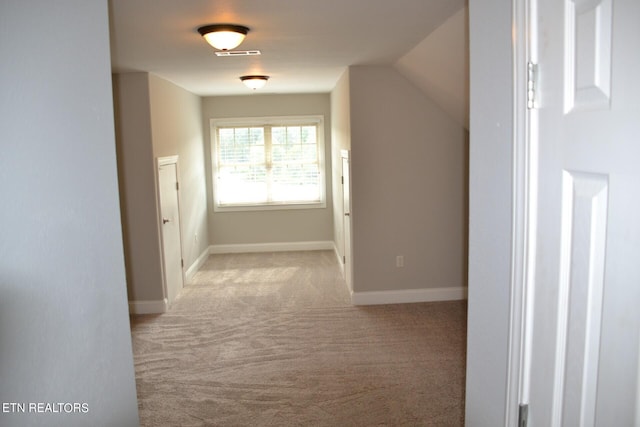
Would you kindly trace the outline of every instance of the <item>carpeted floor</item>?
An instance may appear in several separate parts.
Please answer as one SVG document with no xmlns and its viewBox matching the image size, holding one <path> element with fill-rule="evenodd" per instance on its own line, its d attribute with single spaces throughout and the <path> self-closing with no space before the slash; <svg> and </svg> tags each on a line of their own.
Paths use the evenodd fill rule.
<svg viewBox="0 0 640 427">
<path fill-rule="evenodd" d="M 138 400 L 141 426 L 462 426 L 464 414 L 466 307 L 465 302 L 449 302 L 357 307 L 352 306 L 334 254 L 330 251 L 213 255 L 209 259 L 166 314 L 131 317 Z"/>
</svg>

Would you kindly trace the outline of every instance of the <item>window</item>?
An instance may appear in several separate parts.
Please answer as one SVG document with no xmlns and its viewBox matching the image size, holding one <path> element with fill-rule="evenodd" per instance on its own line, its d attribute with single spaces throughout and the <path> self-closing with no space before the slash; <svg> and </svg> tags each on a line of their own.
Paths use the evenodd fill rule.
<svg viewBox="0 0 640 427">
<path fill-rule="evenodd" d="M 215 211 L 233 210 L 280 209 L 326 207 L 325 196 L 324 149 L 323 134 L 323 118 L 319 116 L 306 116 L 302 117 L 284 117 L 212 120 L 212 150 L 214 173 L 214 181 Z"/>
</svg>

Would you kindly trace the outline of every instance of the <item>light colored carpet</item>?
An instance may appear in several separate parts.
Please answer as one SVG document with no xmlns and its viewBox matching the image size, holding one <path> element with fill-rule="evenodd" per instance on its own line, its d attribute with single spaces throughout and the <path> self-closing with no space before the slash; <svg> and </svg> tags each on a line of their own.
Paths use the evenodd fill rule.
<svg viewBox="0 0 640 427">
<path fill-rule="evenodd" d="M 330 251 L 219 255 L 211 256 L 166 314 L 132 317 L 132 332 L 141 426 L 460 426 L 464 424 L 464 400 L 466 321 L 466 303 L 452 302 L 356 307 L 352 306 L 334 254 Z"/>
</svg>

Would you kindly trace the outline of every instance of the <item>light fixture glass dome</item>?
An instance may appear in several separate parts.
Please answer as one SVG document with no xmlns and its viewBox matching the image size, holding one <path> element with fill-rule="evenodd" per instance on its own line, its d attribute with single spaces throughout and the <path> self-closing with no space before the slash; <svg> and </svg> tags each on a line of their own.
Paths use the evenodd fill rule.
<svg viewBox="0 0 640 427">
<path fill-rule="evenodd" d="M 268 80 L 270 76 L 260 75 L 247 75 L 242 77 L 241 75 L 240 80 L 248 87 L 255 90 L 264 87 Z"/>
<path fill-rule="evenodd" d="M 249 30 L 248 28 L 243 26 L 230 24 L 214 24 L 212 25 L 208 25 L 198 28 L 198 32 L 202 35 L 209 44 L 215 48 L 224 51 L 233 49 L 241 44 Z"/>
</svg>

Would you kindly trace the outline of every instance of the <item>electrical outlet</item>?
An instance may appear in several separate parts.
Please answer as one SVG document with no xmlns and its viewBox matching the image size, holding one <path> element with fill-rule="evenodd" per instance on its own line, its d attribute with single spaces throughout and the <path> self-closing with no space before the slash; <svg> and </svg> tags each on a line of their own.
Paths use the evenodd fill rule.
<svg viewBox="0 0 640 427">
<path fill-rule="evenodd" d="M 396 257 L 396 267 L 400 268 L 404 267 L 404 257 L 403 255 L 399 255 L 397 256 Z"/>
</svg>

